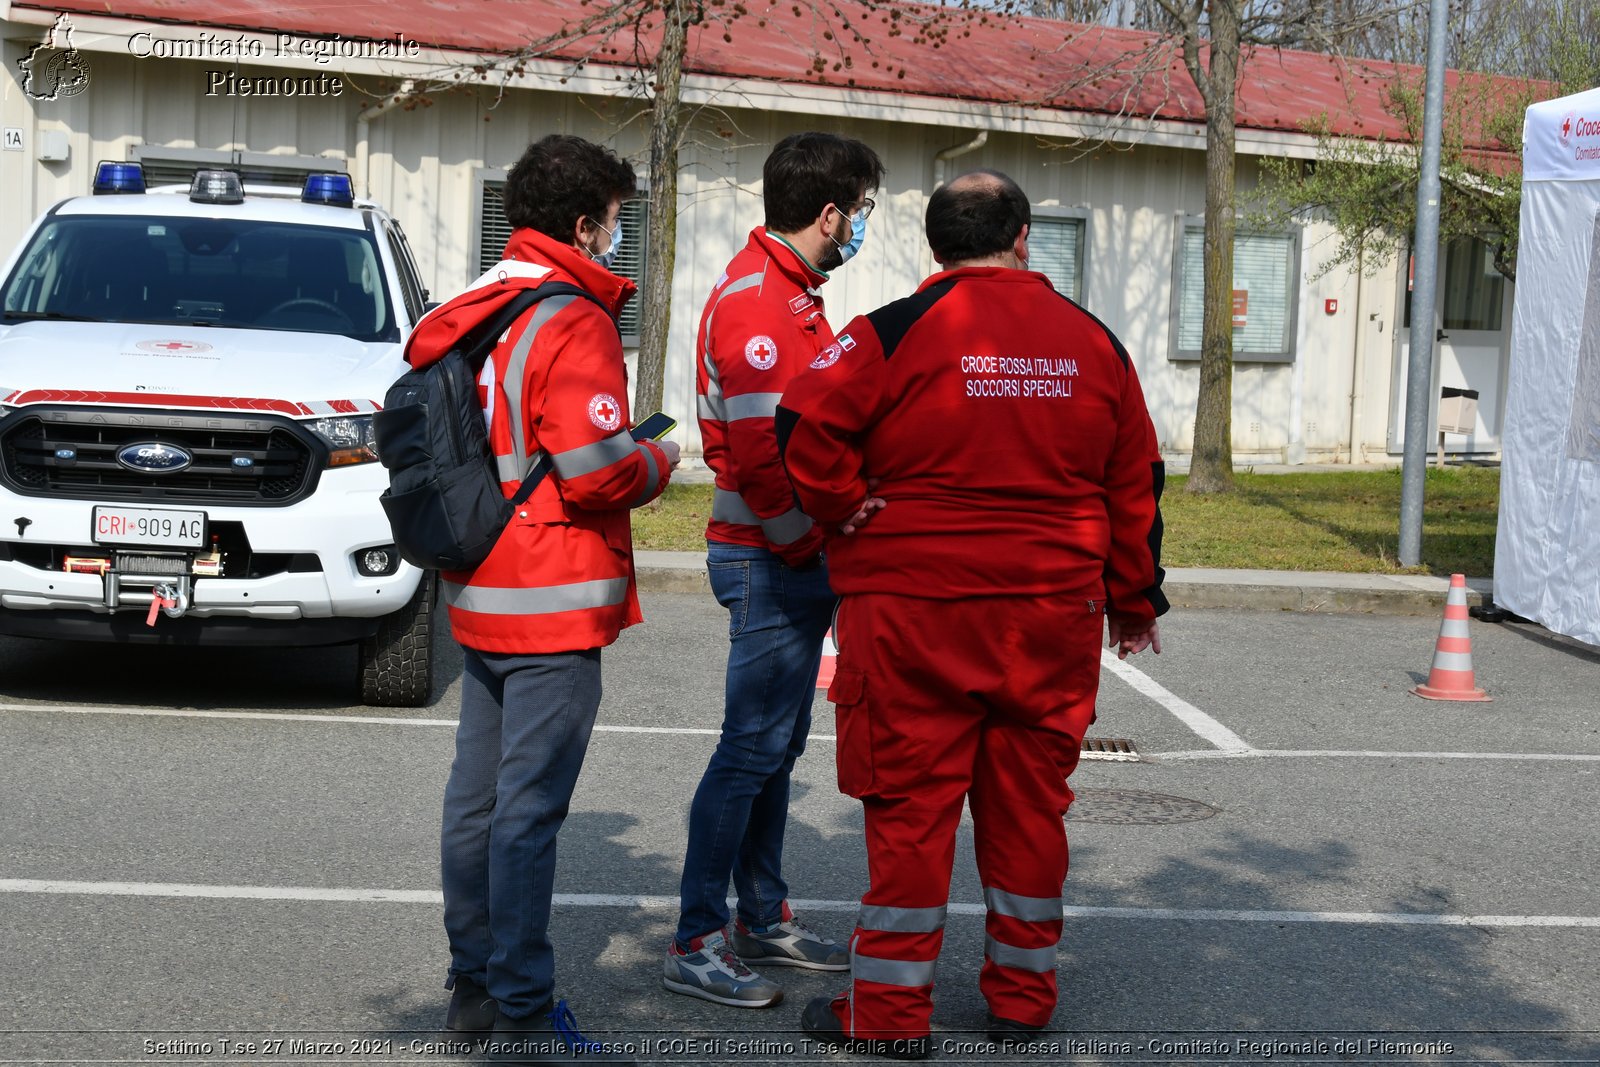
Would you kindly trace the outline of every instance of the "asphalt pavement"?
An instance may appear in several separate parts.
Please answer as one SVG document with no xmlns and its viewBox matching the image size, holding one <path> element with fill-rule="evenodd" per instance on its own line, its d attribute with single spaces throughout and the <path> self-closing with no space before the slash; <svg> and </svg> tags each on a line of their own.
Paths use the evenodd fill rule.
<svg viewBox="0 0 1600 1067">
<path fill-rule="evenodd" d="M 1163 621 L 1164 652 L 1105 667 L 1095 737 L 1130 742 L 1138 761 L 1086 761 L 1076 773 L 1059 1012 L 1042 1049 L 1005 1057 L 981 1039 L 982 894 L 963 824 L 936 997 L 936 1058 L 950 1062 L 1237 1063 L 1600 1061 L 1600 832 L 1594 821 L 1600 738 L 1600 653 L 1527 625 L 1471 625 L 1475 668 L 1492 704 L 1429 703 L 1406 692 L 1428 674 L 1443 592 L 1428 615 L 1180 607 Z M 446 955 L 438 893 L 437 824 L 459 698 L 459 651 L 443 651 L 435 703 L 403 712 L 350 706 L 354 664 L 350 649 L 271 651 L 112 648 L 0 639 L 0 1063 L 472 1063 L 475 1055 L 442 1025 Z M 789 995 L 772 1010 L 738 1011 L 670 994 L 658 984 L 673 920 L 688 803 L 720 722 L 727 616 L 701 591 L 644 593 L 645 621 L 604 653 L 606 698 L 561 845 L 555 928 L 559 989 L 588 1031 L 634 1043 L 646 1060 L 783 1063 L 845 1059 L 806 1047 L 796 1021 L 806 999 L 836 990 L 838 976 L 774 972 Z M 785 861 L 799 912 L 820 930 L 844 938 L 866 879 L 859 806 L 834 788 L 832 707 L 818 695 L 811 747 L 797 768 Z"/>
</svg>

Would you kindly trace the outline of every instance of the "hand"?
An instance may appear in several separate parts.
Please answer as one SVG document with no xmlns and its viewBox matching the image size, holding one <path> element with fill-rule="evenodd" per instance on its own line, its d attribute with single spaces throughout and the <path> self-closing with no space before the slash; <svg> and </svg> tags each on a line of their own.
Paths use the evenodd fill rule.
<svg viewBox="0 0 1600 1067">
<path fill-rule="evenodd" d="M 1145 627 L 1135 629 L 1123 627 L 1115 618 L 1108 615 L 1108 647 L 1118 648 L 1117 659 L 1122 660 L 1147 648 L 1152 649 L 1158 656 L 1162 651 L 1157 622 L 1153 620 Z"/>
<path fill-rule="evenodd" d="M 675 442 L 668 440 L 662 440 L 655 442 L 664 452 L 668 461 L 668 472 L 674 471 L 678 468 L 681 457 L 680 446 Z"/>
<path fill-rule="evenodd" d="M 869 496 L 858 508 L 853 516 L 840 525 L 839 532 L 846 536 L 855 534 L 866 525 L 874 513 L 887 506 L 887 502 L 881 498 Z"/>
</svg>

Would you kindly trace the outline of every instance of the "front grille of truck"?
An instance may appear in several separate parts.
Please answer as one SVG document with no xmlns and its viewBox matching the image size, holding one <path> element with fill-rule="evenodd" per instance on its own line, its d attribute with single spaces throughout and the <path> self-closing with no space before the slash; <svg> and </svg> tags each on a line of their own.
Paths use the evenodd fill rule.
<svg viewBox="0 0 1600 1067">
<path fill-rule="evenodd" d="M 313 492 L 322 464 L 323 446 L 291 420 L 265 415 L 236 413 L 190 414 L 70 407 L 40 409 L 31 407 L 0 421 L 0 475 L 11 489 L 24 495 L 107 501 L 286 506 Z M 180 447 L 194 458 L 182 471 L 158 473 L 128 469 L 116 460 L 119 449 L 145 441 Z"/>
</svg>

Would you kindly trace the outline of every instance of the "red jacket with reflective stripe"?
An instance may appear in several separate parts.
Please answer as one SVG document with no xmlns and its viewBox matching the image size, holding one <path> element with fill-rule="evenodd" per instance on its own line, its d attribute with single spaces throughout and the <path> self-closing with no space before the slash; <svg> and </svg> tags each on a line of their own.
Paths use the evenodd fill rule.
<svg viewBox="0 0 1600 1067">
<path fill-rule="evenodd" d="M 834 341 L 817 288 L 826 278 L 809 267 L 793 249 L 758 226 L 716 284 L 703 311 L 698 334 L 697 399 L 704 458 L 715 474 L 715 498 L 706 537 L 722 542 L 768 548 L 793 566 L 811 561 L 822 548 L 822 531 L 797 508 L 794 492 L 780 461 L 773 425 L 776 403 L 790 381 Z"/>
<path fill-rule="evenodd" d="M 784 395 L 777 420 L 787 469 L 806 511 L 831 530 L 852 515 L 867 496 L 867 477 L 882 479 L 876 493 L 888 502 L 860 532 L 829 542 L 829 578 L 839 594 L 878 592 L 941 598 L 1064 593 L 1082 589 L 1101 579 L 1120 622 L 1147 622 L 1167 610 L 1159 558 L 1162 525 L 1158 505 L 1165 470 L 1133 363 L 1118 339 L 1094 317 L 1055 291 L 1043 274 L 1002 268 L 966 268 L 935 274 L 912 296 L 851 321 L 839 335 L 837 357 L 799 376 Z"/>
<path fill-rule="evenodd" d="M 515 515 L 487 559 L 473 571 L 442 573 L 452 631 L 462 645 L 486 652 L 540 653 L 582 650 L 611 644 L 621 629 L 641 621 L 634 580 L 629 510 L 659 496 L 671 474 L 660 446 L 630 438 L 626 371 L 614 317 L 636 290 L 633 284 L 592 263 L 576 250 L 529 229 L 515 230 L 502 261 L 463 293 L 424 317 L 406 343 L 406 360 L 416 368 L 434 361 L 520 290 L 556 281 L 577 285 L 598 297 L 611 313 L 576 295 L 554 296 L 537 303 L 506 332 L 485 364 L 479 384 L 492 445 L 508 499 L 541 453 L 550 456 L 554 468 Z"/>
</svg>

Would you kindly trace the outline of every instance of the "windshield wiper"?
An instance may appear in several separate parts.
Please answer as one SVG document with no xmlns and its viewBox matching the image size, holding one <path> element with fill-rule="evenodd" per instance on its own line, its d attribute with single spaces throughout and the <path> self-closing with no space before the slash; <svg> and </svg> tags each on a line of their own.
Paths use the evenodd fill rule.
<svg viewBox="0 0 1600 1067">
<path fill-rule="evenodd" d="M 107 321 L 87 316 L 77 315 L 54 311 L 42 312 L 18 311 L 7 310 L 0 314 L 0 318 L 8 320 L 25 321 L 46 320 L 92 322 Z"/>
</svg>

